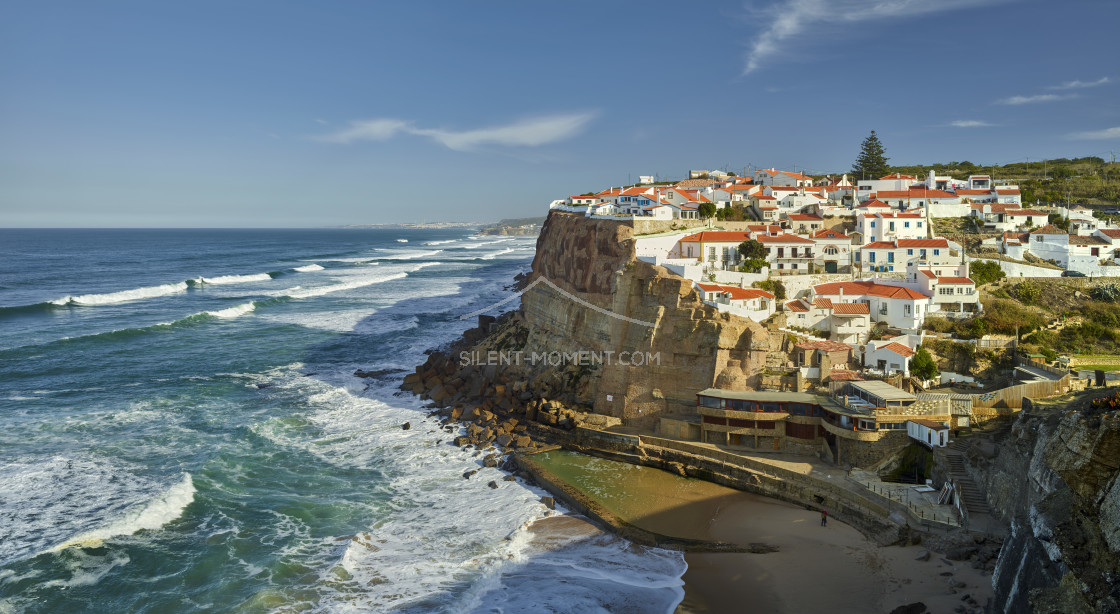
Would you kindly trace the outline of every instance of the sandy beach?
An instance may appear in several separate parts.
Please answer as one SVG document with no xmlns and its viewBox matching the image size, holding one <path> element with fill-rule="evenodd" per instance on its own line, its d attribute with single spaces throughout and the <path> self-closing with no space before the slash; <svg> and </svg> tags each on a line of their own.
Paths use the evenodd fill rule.
<svg viewBox="0 0 1120 614">
<path fill-rule="evenodd" d="M 888 612 L 901 605 L 922 601 L 933 614 L 954 612 L 967 595 L 982 606 L 993 594 L 989 577 L 966 562 L 948 562 L 934 552 L 928 561 L 917 560 L 926 550 L 920 546 L 880 547 L 850 526 L 831 518 L 821 527 L 819 511 L 697 480 L 685 479 L 659 470 L 595 459 L 575 461 L 584 465 L 579 473 L 570 472 L 565 476 L 573 486 L 595 494 L 594 499 L 632 525 L 667 536 L 727 542 L 740 545 L 765 544 L 778 550 L 765 553 L 686 553 L 688 569 L 684 576 L 685 596 L 677 611 L 682 614 L 717 612 L 801 613 L 808 612 L 850 613 Z M 607 490 L 589 481 L 593 478 L 610 481 L 619 487 Z"/>
</svg>

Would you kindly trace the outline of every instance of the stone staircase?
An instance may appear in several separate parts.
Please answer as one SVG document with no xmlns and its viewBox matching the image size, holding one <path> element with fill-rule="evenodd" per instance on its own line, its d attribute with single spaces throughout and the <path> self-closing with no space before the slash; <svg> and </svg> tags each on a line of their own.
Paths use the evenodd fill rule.
<svg viewBox="0 0 1120 614">
<path fill-rule="evenodd" d="M 952 441 L 944 450 L 944 457 L 954 482 L 961 486 L 961 498 L 970 515 L 987 514 L 991 511 L 983 492 L 968 475 L 964 454 L 967 448 L 967 442 L 959 439 Z"/>
</svg>

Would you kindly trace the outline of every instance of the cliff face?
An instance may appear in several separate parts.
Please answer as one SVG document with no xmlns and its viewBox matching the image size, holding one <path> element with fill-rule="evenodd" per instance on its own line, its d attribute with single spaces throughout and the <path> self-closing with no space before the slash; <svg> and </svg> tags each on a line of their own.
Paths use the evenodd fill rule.
<svg viewBox="0 0 1120 614">
<path fill-rule="evenodd" d="M 1091 409 L 1085 397 L 1070 402 L 1044 405 L 1024 400 L 1024 408 L 1006 435 L 993 442 L 979 442 L 973 446 L 973 458 L 977 463 L 976 476 L 986 484 L 994 511 L 1011 524 L 1011 534 L 1004 544 L 993 578 L 1002 612 L 1120 612 L 1120 412 Z"/>
<path fill-rule="evenodd" d="M 548 218 L 538 239 L 536 255 L 518 316 L 501 323 L 475 346 L 477 351 L 498 350 L 521 352 L 521 364 L 497 366 L 496 375 L 527 383 L 526 390 L 538 397 L 555 398 L 639 425 L 651 426 L 659 416 L 695 412 L 695 392 L 704 388 L 756 385 L 771 342 L 766 330 L 753 321 L 724 314 L 702 303 L 689 282 L 671 275 L 666 270 L 635 260 L 631 226 L 608 220 L 592 220 L 555 211 Z M 533 356 L 555 357 L 583 351 L 600 358 L 556 365 L 556 360 L 530 362 Z"/>
</svg>

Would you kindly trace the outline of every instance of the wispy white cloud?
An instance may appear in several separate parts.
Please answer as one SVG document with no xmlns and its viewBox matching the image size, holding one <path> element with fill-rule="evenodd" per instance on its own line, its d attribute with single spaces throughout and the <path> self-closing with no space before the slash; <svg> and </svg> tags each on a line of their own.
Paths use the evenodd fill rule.
<svg viewBox="0 0 1120 614">
<path fill-rule="evenodd" d="M 351 122 L 350 126 L 344 130 L 315 138 L 320 141 L 336 143 L 351 143 L 357 141 L 384 141 L 402 133 L 428 137 L 452 150 L 467 151 L 485 145 L 519 146 L 534 147 L 567 139 L 579 133 L 597 114 L 593 112 L 569 113 L 522 119 L 508 124 L 461 131 L 418 127 L 409 121 L 387 118 Z"/>
<path fill-rule="evenodd" d="M 998 100 L 994 104 L 1009 105 L 1019 105 L 1058 101 L 1071 99 L 1077 96 L 1073 94 L 1060 95 L 1058 94 L 1039 94 L 1041 95 L 1025 96 L 1018 95 Z"/>
<path fill-rule="evenodd" d="M 785 43 L 800 34 L 814 29 L 823 24 L 842 30 L 844 26 L 835 24 L 862 22 L 906 17 L 911 18 L 928 14 L 991 5 L 1015 0 L 781 0 L 760 12 L 760 21 L 767 24 L 764 29 L 752 43 L 747 53 L 743 75 L 759 70 L 765 61 L 780 53 Z"/>
<path fill-rule="evenodd" d="M 382 141 L 387 140 L 399 133 L 410 129 L 410 123 L 405 121 L 396 119 L 383 118 L 373 120 L 353 121 L 348 128 L 334 133 L 317 137 L 317 140 L 336 143 L 349 143 L 362 140 L 373 141 Z"/>
<path fill-rule="evenodd" d="M 962 128 L 983 127 L 989 127 L 995 125 L 984 121 L 972 120 L 958 120 L 950 122 L 949 126 Z"/>
<path fill-rule="evenodd" d="M 315 118 L 314 121 L 320 124 L 325 125 L 329 123 L 325 120 L 320 118 Z"/>
<path fill-rule="evenodd" d="M 1120 140 L 1120 126 L 1101 130 L 1072 133 L 1066 137 L 1074 140 L 1102 140 L 1113 139 Z"/>
<path fill-rule="evenodd" d="M 1106 76 L 1094 81 L 1085 82 L 1078 80 L 1069 81 L 1060 85 L 1047 87 L 1047 89 L 1056 90 L 1063 90 L 1087 88 L 1103 85 L 1110 82 L 1110 78 Z"/>
</svg>

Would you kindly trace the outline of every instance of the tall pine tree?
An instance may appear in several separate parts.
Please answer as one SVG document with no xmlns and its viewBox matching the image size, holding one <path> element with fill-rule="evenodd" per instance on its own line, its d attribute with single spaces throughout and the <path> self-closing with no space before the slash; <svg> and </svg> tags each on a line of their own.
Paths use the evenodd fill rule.
<svg viewBox="0 0 1120 614">
<path fill-rule="evenodd" d="M 890 168 L 887 163 L 889 158 L 885 157 L 885 151 L 874 130 L 869 135 L 862 143 L 860 153 L 852 168 L 853 177 L 857 179 L 877 179 L 890 173 Z"/>
</svg>

